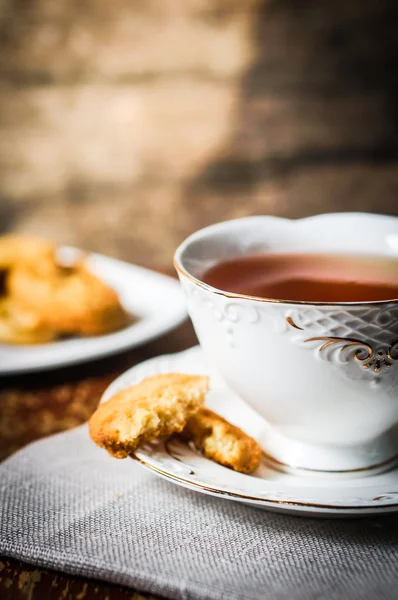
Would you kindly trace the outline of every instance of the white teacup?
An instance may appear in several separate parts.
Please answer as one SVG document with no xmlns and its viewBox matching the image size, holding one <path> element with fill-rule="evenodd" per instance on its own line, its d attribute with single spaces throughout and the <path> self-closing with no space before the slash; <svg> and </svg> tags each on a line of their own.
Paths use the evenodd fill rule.
<svg viewBox="0 0 398 600">
<path fill-rule="evenodd" d="M 398 453 L 398 300 L 356 303 L 318 303 L 263 300 L 214 288 L 200 281 L 203 273 L 217 262 L 235 257 L 262 252 L 371 254 L 398 258 L 398 218 L 358 213 L 337 213 L 296 220 L 265 216 L 245 218 L 213 225 L 191 235 L 176 251 L 175 264 L 187 301 L 188 309 L 202 348 L 209 361 L 214 364 L 229 387 L 239 394 L 264 420 L 263 432 L 258 440 L 265 451 L 279 461 L 292 467 L 331 472 L 358 471 L 387 467 L 393 463 Z"/>
</svg>

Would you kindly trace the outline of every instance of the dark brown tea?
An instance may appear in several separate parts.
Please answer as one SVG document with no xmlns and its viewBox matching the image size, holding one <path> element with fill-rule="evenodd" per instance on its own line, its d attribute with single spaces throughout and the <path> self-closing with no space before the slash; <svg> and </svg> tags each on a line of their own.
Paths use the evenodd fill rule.
<svg viewBox="0 0 398 600">
<path fill-rule="evenodd" d="M 219 263 L 206 272 L 201 278 L 205 283 L 225 291 L 264 298 L 292 301 L 325 302 L 359 302 L 398 299 L 398 259 L 363 256 L 320 254 L 265 254 L 241 257 Z"/>
</svg>

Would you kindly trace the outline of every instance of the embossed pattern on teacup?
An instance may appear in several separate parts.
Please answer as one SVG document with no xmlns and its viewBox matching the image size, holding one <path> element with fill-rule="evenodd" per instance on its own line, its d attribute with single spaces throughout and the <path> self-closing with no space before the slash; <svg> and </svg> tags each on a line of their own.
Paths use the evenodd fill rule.
<svg viewBox="0 0 398 600">
<path fill-rule="evenodd" d="M 395 302 L 383 307 L 376 305 L 369 307 L 351 307 L 344 310 L 326 307 L 321 309 L 316 307 L 291 311 L 286 317 L 286 321 L 290 327 L 303 332 L 303 336 L 300 341 L 318 349 L 323 358 L 328 359 L 334 358 L 337 352 L 342 363 L 352 359 L 363 369 L 379 373 L 384 369 L 390 369 L 398 359 L 398 306 Z"/>
<path fill-rule="evenodd" d="M 385 305 L 351 306 L 344 310 L 341 306 L 305 306 L 287 308 L 286 305 L 257 303 L 250 300 L 233 300 L 220 294 L 210 295 L 197 284 L 187 284 L 183 281 L 182 286 L 189 302 L 198 302 L 202 308 L 211 313 L 216 321 L 224 323 L 228 345 L 233 348 L 234 326 L 241 322 L 253 325 L 267 318 L 275 330 L 280 332 L 292 329 L 303 332 L 302 336 L 293 339 L 317 349 L 325 360 L 335 359 L 343 363 L 352 360 L 365 370 L 370 370 L 377 374 L 383 370 L 391 368 L 398 359 L 398 305 L 395 301 Z"/>
</svg>

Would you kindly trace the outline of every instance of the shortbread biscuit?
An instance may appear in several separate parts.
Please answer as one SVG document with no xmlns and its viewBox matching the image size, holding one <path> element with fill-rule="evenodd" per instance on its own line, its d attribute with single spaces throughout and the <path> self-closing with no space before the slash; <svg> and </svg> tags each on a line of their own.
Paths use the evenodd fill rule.
<svg viewBox="0 0 398 600">
<path fill-rule="evenodd" d="M 6 285 L 9 295 L 28 310 L 36 313 L 41 320 L 49 329 L 53 329 L 64 335 L 101 335 L 121 328 L 127 324 L 127 316 L 120 302 L 116 291 L 89 271 L 82 262 L 70 267 L 63 267 L 55 264 L 44 274 L 42 264 L 32 265 L 21 264 L 12 269 L 7 278 Z"/>
<path fill-rule="evenodd" d="M 89 421 L 89 430 L 92 440 L 99 446 L 104 448 L 113 456 L 117 458 L 124 458 L 135 451 L 139 445 L 155 439 L 160 436 L 166 436 L 182 431 L 190 417 L 204 404 L 205 396 L 209 386 L 209 378 L 206 376 L 169 373 L 155 375 L 145 379 L 136 385 L 123 390 L 115 395 L 109 400 L 99 406 Z"/>
<path fill-rule="evenodd" d="M 56 332 L 44 325 L 36 313 L 30 311 L 22 308 L 10 298 L 0 298 L 0 343 L 28 345 L 31 344 L 40 344 L 52 341 L 56 338 Z"/>
<path fill-rule="evenodd" d="M 210 410 L 205 408 L 201 408 L 189 419 L 181 435 L 186 440 L 193 441 L 194 445 L 208 458 L 242 473 L 250 473 L 258 467 L 261 458 L 262 450 L 256 441 L 241 430 Z"/>
<path fill-rule="evenodd" d="M 55 249 L 53 244 L 34 236 L 22 234 L 8 234 L 0 237 L 0 270 L 7 270 L 17 265 L 29 263 L 37 265 L 43 261 L 50 262 L 54 260 Z"/>
</svg>

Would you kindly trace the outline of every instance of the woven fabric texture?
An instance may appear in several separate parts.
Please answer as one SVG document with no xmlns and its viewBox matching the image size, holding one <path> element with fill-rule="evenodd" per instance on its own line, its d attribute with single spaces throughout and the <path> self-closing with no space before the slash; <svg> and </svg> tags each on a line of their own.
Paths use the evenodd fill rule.
<svg viewBox="0 0 398 600">
<path fill-rule="evenodd" d="M 31 444 L 0 465 L 0 553 L 38 565 L 66 572 L 119 583 L 173 599 L 205 600 L 396 600 L 398 592 L 398 518 L 394 516 L 367 519 L 325 520 L 282 515 L 244 506 L 234 502 L 205 496 L 165 482 L 130 459 L 118 461 L 109 457 L 89 440 L 87 428 L 83 427 Z"/>
</svg>

